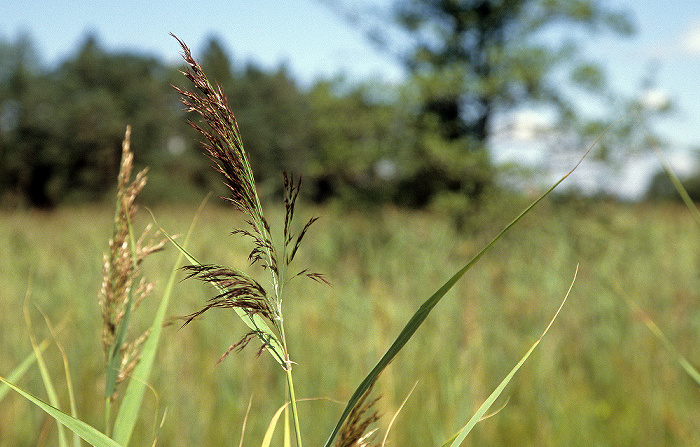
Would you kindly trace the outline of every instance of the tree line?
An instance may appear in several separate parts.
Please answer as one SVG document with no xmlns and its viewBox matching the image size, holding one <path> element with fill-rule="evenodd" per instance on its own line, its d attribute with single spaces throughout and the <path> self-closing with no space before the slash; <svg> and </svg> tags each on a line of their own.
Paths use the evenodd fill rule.
<svg viewBox="0 0 700 447">
<path fill-rule="evenodd" d="M 404 85 L 352 84 L 340 79 L 324 79 L 302 89 L 284 65 L 269 71 L 249 62 L 232 61 L 217 38 L 210 38 L 197 57 L 208 76 L 222 86 L 235 113 L 262 193 L 278 194 L 282 170 L 304 177 L 306 198 L 319 202 L 334 198 L 423 206 L 438 200 L 476 201 L 495 185 L 496 172 L 488 157 L 489 129 L 496 114 L 523 104 L 544 104 L 555 109 L 569 136 L 600 131 L 603 120 L 584 122 L 556 81 L 565 68 L 573 85 L 601 93 L 605 87 L 602 69 L 577 57 L 577 45 L 568 39 L 559 45 L 547 45 L 538 37 L 542 31 L 555 26 L 578 26 L 592 30 L 606 29 L 622 35 L 632 32 L 631 22 L 624 14 L 606 9 L 600 1 L 541 2 L 533 0 L 458 2 L 419 0 L 396 3 L 390 13 L 394 34 L 385 35 L 370 26 L 365 30 L 379 45 L 397 56 L 408 72 Z M 205 190 L 222 191 L 196 143 L 198 136 L 186 123 L 186 116 L 171 85 L 185 86 L 179 67 L 143 54 L 105 52 L 96 36 L 88 35 L 75 53 L 52 68 L 43 67 L 28 35 L 0 44 L 0 204 L 48 207 L 68 202 L 102 199 L 112 189 L 119 166 L 122 139 L 127 123 L 132 126 L 132 143 L 138 164 L 151 167 L 150 200 L 182 200 L 201 197 Z M 411 44 L 396 47 L 390 40 L 398 34 Z"/>
<path fill-rule="evenodd" d="M 137 54 L 105 52 L 95 36 L 89 36 L 75 54 L 51 70 L 35 64 L 39 58 L 27 36 L 0 46 L 0 200 L 7 204 L 17 203 L 45 207 L 73 201 L 98 200 L 111 191 L 119 168 L 122 141 L 126 125 L 132 125 L 132 143 L 138 165 L 150 167 L 152 180 L 149 187 L 158 199 L 177 200 L 220 187 L 197 143 L 199 137 L 186 123 L 187 117 L 171 85 L 185 86 L 185 78 L 178 72 L 179 66 L 170 66 L 152 57 Z M 284 66 L 270 72 L 250 63 L 235 68 L 219 41 L 213 37 L 206 45 L 199 58 L 208 76 L 222 86 L 237 117 L 258 181 L 273 194 L 284 170 L 305 177 L 307 197 L 319 201 L 344 194 L 359 194 L 375 200 L 395 199 L 385 186 L 396 183 L 406 172 L 398 173 L 399 159 L 409 158 L 414 131 L 390 100 L 370 85 L 350 85 L 340 80 L 319 81 L 308 89 L 302 89 Z M 370 198 L 381 191 L 382 197 Z"/>
</svg>

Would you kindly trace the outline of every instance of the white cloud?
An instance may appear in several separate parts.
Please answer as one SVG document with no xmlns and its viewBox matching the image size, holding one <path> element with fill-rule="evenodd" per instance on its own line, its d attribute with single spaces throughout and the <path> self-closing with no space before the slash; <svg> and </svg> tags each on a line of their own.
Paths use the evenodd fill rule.
<svg viewBox="0 0 700 447">
<path fill-rule="evenodd" d="M 700 56 L 700 19 L 694 21 L 691 25 L 681 37 L 681 45 L 682 51 L 688 54 L 693 55 Z"/>
<path fill-rule="evenodd" d="M 696 57 L 700 56 L 700 17 L 690 21 L 688 25 L 682 30 L 674 34 L 667 39 L 658 40 L 648 46 L 646 52 L 646 56 L 654 59 L 663 60 L 671 58 L 686 57 L 691 56 Z"/>
<path fill-rule="evenodd" d="M 640 100 L 643 106 L 648 109 L 653 110 L 660 110 L 664 109 L 670 105 L 670 97 L 666 90 L 658 88 L 649 88 L 642 92 Z"/>
<path fill-rule="evenodd" d="M 515 113 L 514 117 L 514 121 L 510 130 L 511 132 L 511 138 L 522 141 L 534 140 L 540 136 L 550 127 L 550 117 L 547 115 L 541 112 L 533 110 L 523 110 Z"/>
</svg>

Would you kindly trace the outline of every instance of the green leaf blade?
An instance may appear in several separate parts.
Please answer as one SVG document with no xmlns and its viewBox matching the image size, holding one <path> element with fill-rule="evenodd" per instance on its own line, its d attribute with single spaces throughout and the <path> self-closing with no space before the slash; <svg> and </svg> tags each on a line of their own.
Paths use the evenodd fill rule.
<svg viewBox="0 0 700 447">
<path fill-rule="evenodd" d="M 458 433 L 443 444 L 442 447 L 450 446 L 451 447 L 459 447 L 466 437 L 473 428 L 483 417 L 518 371 L 539 344 L 550 328 L 562 309 L 574 285 L 578 271 L 578 265 L 572 282 L 563 300 L 555 314 L 542 334 L 515 366 L 511 370 L 508 374 L 480 407 L 467 423 Z"/>
<path fill-rule="evenodd" d="M 21 389 L 0 375 L 0 381 L 39 407 L 61 424 L 75 433 L 81 438 L 93 446 L 98 447 L 120 447 L 120 444 L 106 436 L 98 430 L 88 424 L 65 413 Z"/>
<path fill-rule="evenodd" d="M 181 250 L 174 264 L 162 298 L 151 326 L 149 335 L 143 346 L 140 359 L 134 370 L 115 420 L 112 436 L 119 444 L 128 445 L 134 429 L 136 421 L 135 415 L 139 415 L 145 390 L 154 362 L 167 310 L 174 286 L 178 269 L 186 253 L 185 249 L 176 244 Z M 184 241 L 184 245 L 186 246 L 193 231 L 198 217 L 206 202 L 205 198 L 194 217 Z M 171 242 L 176 243 L 163 229 L 159 227 L 161 231 Z"/>
<path fill-rule="evenodd" d="M 326 442 L 325 447 L 330 447 L 345 420 L 349 415 L 353 407 L 368 388 L 378 377 L 413 335 L 435 306 L 442 298 L 471 267 L 499 240 L 527 214 L 559 185 L 574 172 L 595 146 L 602 137 L 602 134 L 588 149 L 574 167 L 527 207 L 515 218 L 478 253 L 461 269 L 456 273 L 428 299 L 422 305 L 411 318 L 399 335 L 372 370 L 363 380 L 351 397 L 334 429 Z"/>
</svg>

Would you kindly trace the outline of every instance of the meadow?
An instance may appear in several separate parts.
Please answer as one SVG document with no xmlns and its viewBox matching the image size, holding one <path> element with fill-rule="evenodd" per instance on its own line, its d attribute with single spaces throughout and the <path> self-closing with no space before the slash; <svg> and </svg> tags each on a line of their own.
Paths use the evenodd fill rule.
<svg viewBox="0 0 700 447">
<path fill-rule="evenodd" d="M 585 445 L 589 446 L 700 445 L 700 389 L 642 321 L 643 315 L 626 304 L 625 293 L 643 309 L 694 367 L 700 366 L 700 236 L 686 207 L 668 204 L 624 205 L 610 202 L 574 201 L 563 203 L 546 199 L 488 252 L 445 297 L 379 379 L 377 389 L 381 436 L 403 400 L 411 394 L 390 430 L 389 445 L 410 446 L 440 445 L 463 425 L 543 331 L 561 301 L 579 264 L 578 276 L 568 300 L 553 327 L 493 407 L 503 409 L 475 426 L 463 445 Z M 299 203 L 300 218 L 322 217 L 310 230 L 294 264 L 324 273 L 332 286 L 298 278 L 288 284 L 285 320 L 295 370 L 297 399 L 311 398 L 298 404 L 306 445 L 322 445 L 350 395 L 421 303 L 497 234 L 524 206 L 516 199 L 504 199 L 460 232 L 440 213 L 392 208 L 351 209 L 341 206 L 314 207 Z M 99 428 L 103 424 L 104 360 L 100 338 L 102 323 L 97 299 L 102 277 L 102 254 L 107 252 L 114 214 L 113 206 L 90 205 L 46 211 L 0 211 L 0 376 L 8 373 L 31 352 L 30 332 L 22 312 L 26 304 L 37 341 L 51 336 L 43 315 L 56 329 L 56 339 L 66 351 L 80 418 Z M 217 361 L 246 331 L 239 318 L 231 310 L 214 312 L 181 328 L 181 319 L 166 327 L 132 445 L 150 445 L 157 433 L 159 446 L 238 446 L 245 426 L 243 445 L 258 445 L 284 394 L 285 382 L 269 355 L 256 356 L 256 345 Z M 200 216 L 188 250 L 202 261 L 243 267 L 248 265 L 249 242 L 229 232 L 243 223 L 239 213 L 212 200 Z M 56 445 L 55 421 L 15 393 L 0 400 L 0 446 Z M 146 276 L 158 283 L 133 322 L 138 332 L 148 326 L 178 252 L 171 246 L 145 260 Z M 167 313 L 172 316 L 187 315 L 201 308 L 214 291 L 196 280 L 178 281 Z M 195 206 L 173 205 L 152 208 L 159 224 L 170 233 L 185 233 L 195 213 Z M 44 352 L 62 404 L 68 406 L 62 356 L 54 343 Z M 18 384 L 41 398 L 45 393 L 39 373 L 34 367 Z M 281 227 L 285 209 L 265 207 L 272 229 Z M 135 226 L 141 229 L 152 219 L 142 208 Z"/>
</svg>

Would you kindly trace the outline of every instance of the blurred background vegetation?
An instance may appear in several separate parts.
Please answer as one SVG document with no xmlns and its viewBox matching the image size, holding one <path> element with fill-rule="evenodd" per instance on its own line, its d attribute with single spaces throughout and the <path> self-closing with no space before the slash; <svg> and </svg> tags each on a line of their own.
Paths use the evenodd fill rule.
<svg viewBox="0 0 700 447">
<path fill-rule="evenodd" d="M 543 203 L 490 252 L 449 293 L 381 377 L 378 387 L 381 434 L 415 383 L 419 383 L 394 424 L 388 440 L 395 446 L 437 446 L 462 426 L 543 331 L 568 287 L 577 263 L 581 263 L 577 281 L 558 320 L 494 406 L 507 405 L 499 414 L 478 424 L 463 445 L 544 446 L 619 445 L 696 446 L 700 441 L 700 389 L 627 305 L 618 290 L 630 295 L 652 318 L 695 368 L 700 362 L 697 340 L 700 329 L 700 237 L 692 218 L 683 206 L 550 201 Z M 298 207 L 299 217 L 321 215 L 298 254 L 298 266 L 322 272 L 332 283 L 332 288 L 300 278 L 289 283 L 284 319 L 295 366 L 297 397 L 320 399 L 300 403 L 299 410 L 306 445 L 323 444 L 348 398 L 421 303 L 497 233 L 524 204 L 507 200 L 477 232 L 457 231 L 448 219 L 438 213 L 387 207 L 371 212 L 334 206 Z M 7 374 L 32 351 L 21 309 L 27 303 L 38 341 L 51 336 L 43 322 L 42 312 L 55 327 L 68 359 L 80 418 L 102 428 L 104 376 L 98 296 L 102 275 L 101 256 L 106 250 L 113 211 L 103 205 L 60 207 L 54 211 L 30 210 L 0 213 L 0 374 Z M 234 312 L 215 312 L 181 329 L 179 322 L 165 329 L 132 445 L 150 445 L 164 411 L 168 412 L 157 443 L 164 446 L 238 446 L 248 402 L 252 399 L 243 445 L 258 446 L 270 420 L 281 404 L 286 385 L 270 355 L 256 356 L 256 345 L 216 363 L 223 353 L 247 331 Z M 189 250 L 204 261 L 242 267 L 248 264 L 249 241 L 228 234 L 239 223 L 229 208 L 208 206 L 200 218 Z M 9 394 L 0 403 L 0 442 L 1 446 L 57 445 L 55 421 L 18 395 Z M 170 248 L 145 260 L 146 277 L 158 284 L 132 321 L 134 334 L 148 327 L 178 252 Z M 168 316 L 187 315 L 201 308 L 214 291 L 198 282 L 178 280 Z M 152 208 L 160 224 L 173 233 L 184 233 L 196 209 L 188 205 L 163 205 Z M 62 403 L 67 408 L 65 373 L 58 348 L 52 344 L 44 355 Z M 37 396 L 46 396 L 40 375 L 34 367 L 19 384 Z M 283 224 L 284 208 L 278 205 L 265 211 L 273 229 Z M 143 212 L 134 223 L 139 230 L 152 219 Z M 272 445 L 283 445 L 278 436 Z"/>
<path fill-rule="evenodd" d="M 495 117 L 521 106 L 549 107 L 556 117 L 556 132 L 541 132 L 561 151 L 582 150 L 613 121 L 632 110 L 637 110 L 624 125 L 614 127 L 597 153 L 607 164 L 621 163 L 631 154 L 648 148 L 645 138 L 655 116 L 667 110 L 644 108 L 640 102 L 609 91 L 602 68 L 580 57 L 579 43 L 570 36 L 546 44 L 540 36 L 549 29 L 578 28 L 585 32 L 611 32 L 625 37 L 635 30 L 630 18 L 597 2 L 536 2 L 530 1 L 478 2 L 467 7 L 447 2 L 420 1 L 396 4 L 389 23 L 361 30 L 400 61 L 409 75 L 402 84 L 351 83 L 341 78 L 320 80 L 302 88 L 284 66 L 269 71 L 249 62 L 232 60 L 215 36 L 196 55 L 211 78 L 222 85 L 237 116 L 261 189 L 274 194 L 282 169 L 304 176 L 306 197 L 318 203 L 337 198 L 372 203 L 394 203 L 411 207 L 439 204 L 472 212 L 487 193 L 503 186 L 489 152 Z M 189 201 L 221 187 L 198 150 L 195 134 L 186 126 L 184 112 L 169 84 L 183 85 L 177 66 L 137 53 L 109 53 L 100 46 L 99 36 L 89 34 L 73 54 L 51 68 L 43 66 L 28 34 L 0 44 L 0 205 L 45 207 L 102 199 L 116 179 L 121 140 L 126 125 L 131 123 L 137 163 L 151 168 L 148 201 Z M 591 97 L 605 98 L 602 117 L 581 113 L 571 95 L 572 88 Z M 651 197 L 672 197 L 661 177 L 652 183 Z M 686 185 L 697 199 L 697 176 Z"/>
</svg>

